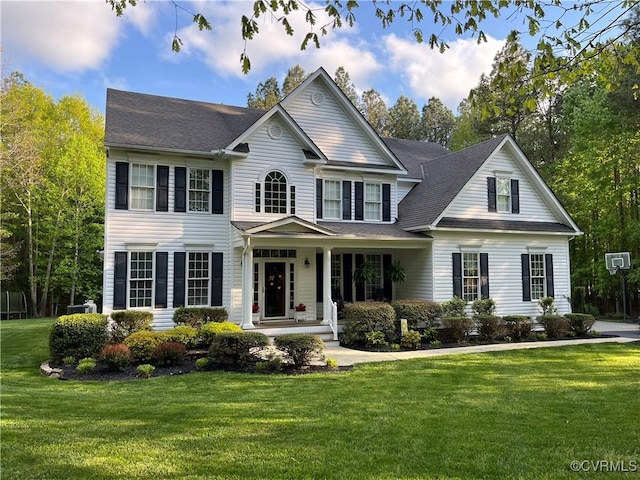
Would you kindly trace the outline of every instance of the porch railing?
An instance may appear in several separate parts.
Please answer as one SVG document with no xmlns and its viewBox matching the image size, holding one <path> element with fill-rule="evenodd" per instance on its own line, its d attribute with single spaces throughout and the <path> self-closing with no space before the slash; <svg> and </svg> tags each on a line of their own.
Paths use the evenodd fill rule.
<svg viewBox="0 0 640 480">
<path fill-rule="evenodd" d="M 328 295 L 328 300 L 331 306 L 331 317 L 329 320 L 329 324 L 333 333 L 333 340 L 336 341 L 338 340 L 338 320 L 337 303 L 333 302 L 332 298 Z"/>
</svg>

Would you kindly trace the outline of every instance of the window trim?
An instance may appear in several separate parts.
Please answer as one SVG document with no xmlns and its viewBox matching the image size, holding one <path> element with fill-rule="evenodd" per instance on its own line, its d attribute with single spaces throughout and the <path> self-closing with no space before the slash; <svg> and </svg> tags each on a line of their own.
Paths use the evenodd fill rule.
<svg viewBox="0 0 640 480">
<path fill-rule="evenodd" d="M 530 294 L 531 300 L 536 302 L 542 298 L 547 297 L 547 283 L 546 260 L 545 252 L 529 251 L 529 280 Z M 534 270 L 533 265 L 534 261 L 534 257 L 540 257 L 540 262 L 542 266 L 542 275 L 534 275 Z M 534 279 L 542 279 L 542 292 L 540 296 L 535 296 L 534 291 Z"/>
<path fill-rule="evenodd" d="M 198 214 L 209 214 L 211 211 L 212 180 L 212 174 L 211 169 L 199 167 L 187 167 L 186 190 L 186 207 L 187 213 Z M 199 189 L 191 189 L 191 176 L 192 172 L 197 170 L 207 172 L 207 180 L 208 188 L 207 190 Z M 191 210 L 191 197 L 190 195 L 192 191 L 195 192 L 206 192 L 205 198 L 207 207 L 206 210 Z"/>
<path fill-rule="evenodd" d="M 126 286 L 127 290 L 126 295 L 126 310 L 149 310 L 155 308 L 155 296 L 156 274 L 156 258 L 154 250 L 142 249 L 127 250 L 127 282 Z M 151 277 L 142 279 L 132 279 L 132 268 L 133 254 L 147 254 L 151 256 Z M 133 287 L 131 282 L 143 282 L 145 281 L 151 281 L 150 292 L 149 305 L 141 305 L 132 306 L 131 303 Z"/>
<path fill-rule="evenodd" d="M 131 162 L 129 169 L 129 210 L 136 211 L 156 211 L 157 177 L 157 169 L 155 164 L 150 164 L 142 162 Z M 139 167 L 151 168 L 152 172 L 151 179 L 152 179 L 151 186 L 145 185 L 134 185 L 134 168 Z M 152 192 L 151 198 L 152 204 L 150 208 L 140 208 L 134 206 L 135 200 L 134 189 L 145 190 Z"/>
<path fill-rule="evenodd" d="M 322 206 L 323 210 L 323 219 L 328 220 L 335 220 L 339 221 L 342 220 L 343 213 L 342 208 L 342 180 L 329 178 L 327 179 L 323 179 L 323 202 Z M 337 198 L 328 198 L 327 191 L 327 182 L 337 184 Z M 337 202 L 338 208 L 335 216 L 328 216 L 327 201 L 333 202 Z"/>
<path fill-rule="evenodd" d="M 210 305 L 212 282 L 212 264 L 211 266 L 212 258 L 210 250 L 205 251 L 201 250 L 186 250 L 185 267 L 185 307 L 209 307 Z M 204 297 L 206 303 L 191 304 L 189 292 L 190 286 L 190 281 L 195 280 L 202 280 L 207 279 L 207 288 L 206 294 Z M 207 266 L 206 273 L 206 277 L 190 277 L 190 270 L 191 255 L 206 255 Z"/>
<path fill-rule="evenodd" d="M 286 173 L 277 169 L 269 169 L 255 182 L 253 196 L 253 207 L 254 213 L 269 215 L 294 215 L 296 210 L 296 187 L 290 180 Z M 267 177 L 273 173 L 279 173 L 284 181 L 284 190 L 286 197 L 285 212 L 268 212 L 266 203 L 267 183 Z M 273 208 L 273 205 L 268 208 Z"/>
<path fill-rule="evenodd" d="M 461 260 L 462 262 L 462 270 L 461 274 L 462 278 L 462 299 L 468 302 L 472 302 L 477 299 L 481 298 L 481 281 L 480 256 L 480 252 L 476 251 L 463 251 Z M 465 261 L 467 255 L 475 255 L 476 275 L 472 276 L 466 274 Z M 466 287 L 466 279 L 476 279 L 476 286 L 473 298 L 468 298 Z"/>
<path fill-rule="evenodd" d="M 383 216 L 382 207 L 383 201 L 382 182 L 364 182 L 363 197 L 363 217 L 364 221 L 375 222 L 379 222 L 383 221 Z M 378 186 L 379 200 L 376 202 L 372 202 L 367 200 L 367 193 L 368 187 L 372 186 Z M 372 218 L 367 215 L 368 210 L 366 206 L 374 203 L 378 205 L 378 218 Z"/>
<path fill-rule="evenodd" d="M 512 179 L 508 177 L 502 176 L 498 176 L 496 179 L 496 213 L 512 213 L 512 188 L 511 190 Z M 500 194 L 500 184 L 502 183 L 506 184 L 508 192 L 508 195 Z M 501 208 L 501 204 L 500 199 L 507 197 L 506 205 Z"/>
</svg>

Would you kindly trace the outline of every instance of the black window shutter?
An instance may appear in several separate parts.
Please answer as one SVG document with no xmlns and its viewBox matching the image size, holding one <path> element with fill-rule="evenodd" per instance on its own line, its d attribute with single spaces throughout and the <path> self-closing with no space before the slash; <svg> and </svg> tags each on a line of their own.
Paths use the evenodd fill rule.
<svg viewBox="0 0 640 480">
<path fill-rule="evenodd" d="M 355 220 L 364 220 L 364 182 L 355 182 Z"/>
<path fill-rule="evenodd" d="M 516 214 L 520 214 L 519 201 L 519 180 L 515 179 L 511 179 L 511 207 L 512 213 Z"/>
<path fill-rule="evenodd" d="M 169 166 L 160 166 L 160 165 L 156 167 L 156 211 L 167 212 L 168 210 L 169 182 Z"/>
<path fill-rule="evenodd" d="M 453 296 L 460 298 L 462 298 L 462 253 L 452 253 L 452 261 L 453 283 Z"/>
<path fill-rule="evenodd" d="M 497 210 L 496 184 L 496 177 L 488 177 L 487 180 L 488 202 L 488 212 L 496 212 Z"/>
<path fill-rule="evenodd" d="M 223 253 L 219 252 L 212 253 L 211 266 L 211 273 L 212 277 L 211 288 L 211 306 L 222 306 L 223 294 Z"/>
<path fill-rule="evenodd" d="M 129 164 L 125 162 L 116 162 L 116 173 L 115 196 L 115 209 L 128 209 L 129 176 Z"/>
<path fill-rule="evenodd" d="M 384 254 L 383 257 L 383 282 L 384 300 L 390 302 L 392 299 L 392 281 L 388 278 L 387 273 L 392 264 L 392 256 L 389 254 Z"/>
<path fill-rule="evenodd" d="M 256 182 L 255 187 L 255 209 L 256 213 L 260 213 L 261 211 L 261 184 Z"/>
<path fill-rule="evenodd" d="M 316 215 L 317 219 L 323 219 L 323 179 L 316 179 Z"/>
<path fill-rule="evenodd" d="M 221 170 L 212 170 L 212 214 L 223 214 L 224 194 L 224 172 Z"/>
<path fill-rule="evenodd" d="M 186 212 L 186 190 L 187 186 L 186 179 L 186 167 L 175 167 L 175 197 L 174 212 Z"/>
<path fill-rule="evenodd" d="M 127 252 L 115 252 L 114 275 L 114 287 L 113 310 L 119 310 L 126 309 L 127 283 L 127 259 L 128 257 Z"/>
<path fill-rule="evenodd" d="M 167 297 L 168 275 L 168 252 L 156 252 L 156 259 L 155 298 L 155 308 L 167 308 Z"/>
<path fill-rule="evenodd" d="M 531 299 L 530 274 L 529 254 L 521 254 L 521 259 L 522 281 L 523 297 L 523 301 L 530 301 Z"/>
<path fill-rule="evenodd" d="M 365 301 L 365 285 L 356 283 L 356 301 Z M 355 254 L 355 268 L 357 269 L 364 261 L 364 254 Z M 360 182 L 356 182 L 356 184 Z"/>
<path fill-rule="evenodd" d="M 553 254 L 545 254 L 545 264 L 546 286 L 546 295 L 549 297 L 555 297 L 554 290 L 553 265 Z"/>
<path fill-rule="evenodd" d="M 346 180 L 342 182 L 342 210 L 343 208 L 342 217 L 343 220 L 351 220 L 351 181 L 346 181 Z"/>
<path fill-rule="evenodd" d="M 185 306 L 185 280 L 186 252 L 175 252 L 174 255 L 173 302 L 173 307 L 176 308 Z"/>
<path fill-rule="evenodd" d="M 382 219 L 387 222 L 391 220 L 391 185 L 385 182 L 382 186 L 382 202 L 383 214 Z"/>
<path fill-rule="evenodd" d="M 343 254 L 343 285 L 344 301 L 353 302 L 353 294 L 352 263 L 352 254 Z"/>
<path fill-rule="evenodd" d="M 489 280 L 488 257 L 488 253 L 479 253 L 480 267 L 481 293 L 481 297 L 486 298 L 490 298 L 489 287 Z"/>
<path fill-rule="evenodd" d="M 323 302 L 323 253 L 317 253 L 316 256 L 316 302 Z"/>
</svg>

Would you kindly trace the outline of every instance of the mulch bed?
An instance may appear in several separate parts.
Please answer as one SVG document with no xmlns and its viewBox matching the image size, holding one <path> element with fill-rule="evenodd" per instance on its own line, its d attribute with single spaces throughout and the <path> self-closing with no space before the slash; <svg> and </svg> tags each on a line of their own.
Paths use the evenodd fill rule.
<svg viewBox="0 0 640 480">
<path fill-rule="evenodd" d="M 71 366 L 58 365 L 51 363 L 51 367 L 59 368 L 63 369 L 62 380 L 99 381 L 114 381 L 147 380 L 142 376 L 136 371 L 137 365 L 130 366 L 121 371 L 110 371 L 106 366 L 98 364 L 93 372 L 82 374 L 77 371 L 75 365 Z M 353 366 L 338 367 L 337 369 L 333 369 L 324 365 L 312 365 L 297 369 L 292 365 L 283 364 L 281 369 L 276 372 L 257 372 L 253 366 L 249 366 L 245 368 L 228 368 L 220 370 L 254 374 L 280 374 L 297 375 L 313 373 L 337 373 L 351 370 Z M 157 366 L 151 377 L 152 378 L 167 376 L 183 375 L 197 370 L 195 364 L 197 357 L 190 356 L 181 365 L 173 366 Z M 214 368 L 206 371 L 217 370 Z"/>
</svg>

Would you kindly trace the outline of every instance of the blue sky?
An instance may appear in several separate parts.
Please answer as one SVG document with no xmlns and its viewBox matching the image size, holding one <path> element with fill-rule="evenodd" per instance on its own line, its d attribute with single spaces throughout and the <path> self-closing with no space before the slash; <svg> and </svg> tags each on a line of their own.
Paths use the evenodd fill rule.
<svg viewBox="0 0 640 480">
<path fill-rule="evenodd" d="M 252 2 L 242 1 L 178 2 L 191 12 L 202 12 L 214 24 L 211 32 L 199 32 L 192 23 L 189 14 L 178 11 L 178 34 L 184 42 L 182 53 L 173 53 L 170 47 L 176 22 L 175 7 L 170 1 L 147 0 L 130 9 L 119 19 L 103 0 L 65 1 L 1 1 L 3 70 L 20 70 L 27 79 L 55 97 L 80 93 L 98 110 L 104 111 L 107 87 L 152 94 L 244 106 L 248 92 L 254 92 L 258 83 L 274 75 L 281 84 L 289 67 L 299 63 L 309 73 L 322 65 L 332 76 L 339 65 L 346 68 L 360 93 L 369 88 L 378 89 L 390 107 L 401 94 L 413 98 L 420 108 L 432 95 L 438 97 L 454 111 L 459 103 L 477 83 L 482 72 L 489 73 L 493 59 L 511 29 L 524 30 L 522 18 L 512 16 L 489 20 L 482 25 L 489 41 L 479 46 L 471 36 L 457 38 L 451 28 L 442 33 L 452 47 L 443 55 L 415 42 L 407 22 L 400 18 L 389 28 L 383 29 L 371 13 L 371 5 L 364 0 L 356 13 L 356 27 L 331 31 L 321 39 L 321 48 L 300 51 L 301 40 L 310 28 L 298 17 L 291 17 L 295 37 L 285 36 L 280 25 L 267 16 L 259 18 L 260 34 L 246 46 L 252 62 L 252 72 L 248 75 L 242 74 L 239 59 L 244 46 L 240 30 L 240 17 L 252 13 Z M 426 38 L 433 24 L 429 20 L 422 25 Z M 536 40 L 524 36 L 525 45 L 534 45 Z"/>
</svg>

